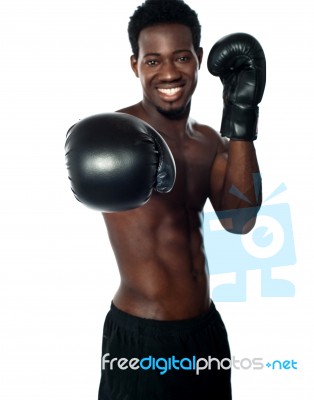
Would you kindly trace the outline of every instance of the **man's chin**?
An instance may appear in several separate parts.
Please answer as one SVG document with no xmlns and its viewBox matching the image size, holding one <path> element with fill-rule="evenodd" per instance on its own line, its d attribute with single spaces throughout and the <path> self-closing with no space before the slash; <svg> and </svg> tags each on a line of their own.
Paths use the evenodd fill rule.
<svg viewBox="0 0 314 400">
<path fill-rule="evenodd" d="M 164 109 L 160 107 L 157 107 L 157 110 L 160 114 L 169 119 L 179 119 L 188 115 L 190 106 L 186 106 L 184 107 L 168 109 Z"/>
</svg>

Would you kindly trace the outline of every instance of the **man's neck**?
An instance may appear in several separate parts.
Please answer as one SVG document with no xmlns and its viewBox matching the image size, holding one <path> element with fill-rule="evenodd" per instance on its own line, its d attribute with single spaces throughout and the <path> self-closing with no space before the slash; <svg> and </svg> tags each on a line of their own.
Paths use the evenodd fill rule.
<svg viewBox="0 0 314 400">
<path fill-rule="evenodd" d="M 188 105 L 184 111 L 180 114 L 176 115 L 164 113 L 157 109 L 146 105 L 144 101 L 139 103 L 142 110 L 144 118 L 150 124 L 158 131 L 165 134 L 166 136 L 179 139 L 184 137 L 188 129 L 189 121 L 190 105 Z"/>
</svg>

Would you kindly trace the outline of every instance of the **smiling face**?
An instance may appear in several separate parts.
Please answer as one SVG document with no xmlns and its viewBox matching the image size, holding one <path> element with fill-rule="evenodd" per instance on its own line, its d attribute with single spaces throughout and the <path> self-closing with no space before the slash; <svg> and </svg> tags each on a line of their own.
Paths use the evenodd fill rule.
<svg viewBox="0 0 314 400">
<path fill-rule="evenodd" d="M 197 83 L 198 72 L 202 58 L 202 49 L 195 50 L 192 41 L 192 35 L 190 30 L 187 26 L 179 24 L 159 24 L 143 29 L 140 34 L 138 42 L 139 46 L 139 54 L 137 60 L 134 55 L 131 58 L 131 66 L 136 76 L 140 78 L 143 90 L 143 103 L 146 108 L 157 110 L 162 114 L 169 117 L 174 117 L 184 115 L 185 111 L 189 109 L 191 98 Z"/>
</svg>

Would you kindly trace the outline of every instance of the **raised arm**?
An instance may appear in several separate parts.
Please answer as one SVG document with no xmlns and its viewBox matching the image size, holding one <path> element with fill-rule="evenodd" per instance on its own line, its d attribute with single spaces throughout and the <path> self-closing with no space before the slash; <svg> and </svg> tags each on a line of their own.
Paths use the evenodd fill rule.
<svg viewBox="0 0 314 400">
<path fill-rule="evenodd" d="M 209 55 L 207 64 L 210 72 L 215 76 L 219 76 L 224 86 L 223 95 L 224 105 L 221 128 L 223 139 L 212 168 L 210 181 L 211 189 L 210 199 L 224 228 L 233 233 L 246 233 L 253 228 L 256 216 L 262 201 L 262 193 L 260 173 L 253 141 L 257 138 L 258 106 L 263 96 L 266 79 L 266 62 L 263 50 L 258 41 L 250 35 L 242 33 L 225 36 L 215 44 Z"/>
</svg>

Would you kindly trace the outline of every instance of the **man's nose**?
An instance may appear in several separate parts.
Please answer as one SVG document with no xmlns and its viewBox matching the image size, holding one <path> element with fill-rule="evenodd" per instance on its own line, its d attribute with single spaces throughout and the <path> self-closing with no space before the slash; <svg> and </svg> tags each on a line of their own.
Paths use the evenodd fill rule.
<svg viewBox="0 0 314 400">
<path fill-rule="evenodd" d="M 162 64 L 162 68 L 161 68 L 159 76 L 160 80 L 167 81 L 172 81 L 180 79 L 181 75 L 180 71 L 178 69 L 173 61 L 167 61 Z"/>
</svg>

